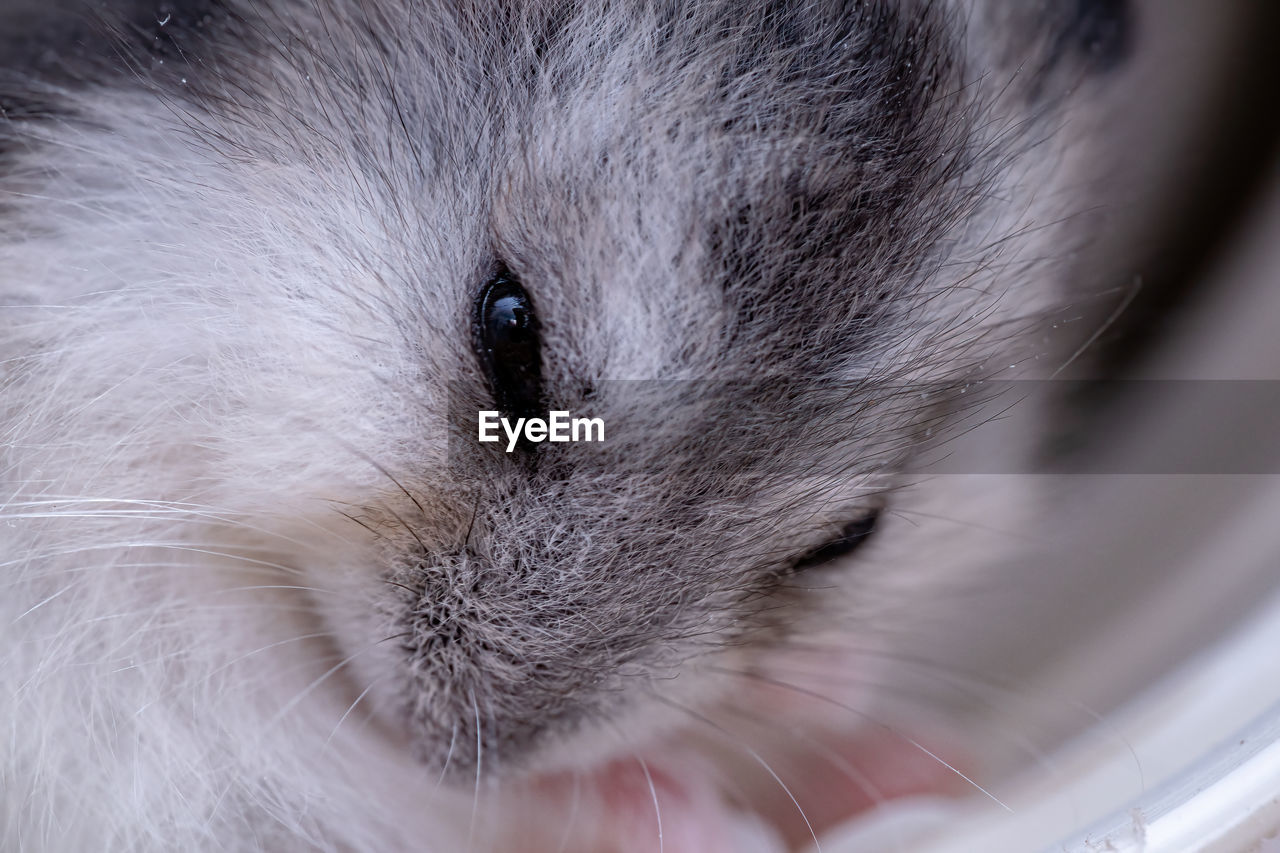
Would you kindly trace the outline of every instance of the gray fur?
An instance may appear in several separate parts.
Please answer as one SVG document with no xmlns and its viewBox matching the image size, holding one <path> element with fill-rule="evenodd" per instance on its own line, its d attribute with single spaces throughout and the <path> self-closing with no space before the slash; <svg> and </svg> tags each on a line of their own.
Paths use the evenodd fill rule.
<svg viewBox="0 0 1280 853">
<path fill-rule="evenodd" d="M 70 627 L 123 606 L 119 587 L 153 579 L 155 620 L 174 613 L 173 645 L 185 669 L 155 671 L 180 705 L 197 675 L 240 666 L 236 622 L 184 623 L 179 604 L 251 581 L 306 588 L 265 593 L 301 610 L 298 624 L 352 662 L 327 684 L 344 708 L 359 696 L 372 726 L 454 784 L 552 766 L 567 745 L 625 719 L 669 715 L 655 694 L 706 701 L 717 688 L 697 680 L 695 661 L 757 657 L 796 631 L 846 623 L 868 585 L 856 559 L 796 575 L 795 562 L 858 517 L 894 504 L 926 434 L 944 433 L 966 384 L 991 375 L 1034 375 L 1043 321 L 1064 299 L 1050 270 L 1068 246 L 1052 224 L 1077 211 L 1061 131 L 1065 86 L 1088 74 L 1088 59 L 1061 48 L 1064 36 L 975 3 L 490 3 L 357 3 L 218 3 L 125 17 L 112 50 L 76 49 L 51 71 L 6 73 L 0 129 L 0 262 L 3 266 L 5 483 L 16 516 L 5 538 L 17 590 L 12 619 L 74 577 L 65 609 L 9 628 L 11 644 L 69 635 L 63 656 L 87 655 L 102 638 Z M 554 406 L 606 419 L 606 445 L 488 454 L 471 442 L 476 411 L 493 405 L 469 341 L 474 292 L 502 264 L 530 289 L 543 325 L 544 391 Z M 290 778 L 265 762 L 263 782 L 229 781 L 233 812 L 263 810 L 294 844 L 314 819 L 336 848 L 377 849 L 395 835 L 352 806 L 347 836 L 291 803 Z M 16 511 L 46 501 L 169 506 L 177 517 L 35 519 Z M 17 838 L 66 805 L 52 789 L 27 782 L 25 806 L 10 804 L 0 837 Z M 142 543 L 190 538 L 222 556 L 140 576 L 135 566 L 174 559 Z M 9 714 L 57 716 L 60 688 L 44 678 Z M 252 711 L 201 734 L 217 753 L 271 714 Z M 152 814 L 151 845 L 188 848 L 213 842 Z M 19 749 L 0 772 L 10 784 L 39 760 L 74 765 L 73 756 Z M 62 542 L 124 542 L 100 561 L 53 555 Z M 125 715 L 143 700 L 126 688 L 102 687 L 101 702 Z M 124 628 L 115 640 L 145 658 L 154 632 Z M 222 805 L 189 799 L 224 839 L 246 831 L 211 819 Z M 5 679 L 30 678 L 42 665 L 10 656 Z M 183 793 L 200 770 L 172 768 L 163 783 Z M 272 748 L 302 754 L 309 742 L 303 728 Z M 265 669 L 298 658 L 296 644 L 262 658 Z M 183 813 L 175 797 L 156 813 Z"/>
</svg>

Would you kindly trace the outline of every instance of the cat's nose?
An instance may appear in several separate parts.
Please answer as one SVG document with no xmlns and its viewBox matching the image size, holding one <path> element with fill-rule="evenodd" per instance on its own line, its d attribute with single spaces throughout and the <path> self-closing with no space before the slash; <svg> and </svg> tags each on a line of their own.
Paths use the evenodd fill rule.
<svg viewBox="0 0 1280 853">
<path fill-rule="evenodd" d="M 610 658 L 619 635 L 602 626 L 591 627 L 593 605 L 587 589 L 554 584 L 547 578 L 557 567 L 536 565 L 525 555 L 483 560 L 468 551 L 420 568 L 402 618 L 409 628 L 402 641 L 405 720 L 420 760 L 444 779 L 472 785 L 476 779 L 517 765 L 554 735 L 572 729 L 599 702 L 598 674 L 615 668 Z"/>
</svg>

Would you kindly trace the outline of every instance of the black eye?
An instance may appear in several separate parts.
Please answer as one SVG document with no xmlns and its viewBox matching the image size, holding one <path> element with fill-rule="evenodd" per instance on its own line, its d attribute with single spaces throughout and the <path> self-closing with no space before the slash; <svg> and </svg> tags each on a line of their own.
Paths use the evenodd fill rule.
<svg viewBox="0 0 1280 853">
<path fill-rule="evenodd" d="M 503 267 L 481 289 L 475 304 L 473 336 L 476 352 L 495 401 L 506 416 L 527 417 L 539 414 L 541 410 L 541 360 L 539 326 L 530 296 L 510 271 Z"/>
<path fill-rule="evenodd" d="M 802 555 L 793 565 L 793 571 L 797 572 L 818 567 L 851 553 L 867 541 L 874 531 L 880 514 L 878 510 L 843 526 L 838 537 Z"/>
</svg>

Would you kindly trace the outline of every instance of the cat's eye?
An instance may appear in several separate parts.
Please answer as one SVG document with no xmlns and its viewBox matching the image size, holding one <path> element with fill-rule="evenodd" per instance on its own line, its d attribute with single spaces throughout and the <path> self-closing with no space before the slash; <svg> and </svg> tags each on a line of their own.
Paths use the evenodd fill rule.
<svg viewBox="0 0 1280 853">
<path fill-rule="evenodd" d="M 845 525 L 836 538 L 807 552 L 794 562 L 792 570 L 798 572 L 818 567 L 850 554 L 868 541 L 875 530 L 881 511 L 876 510 Z"/>
<path fill-rule="evenodd" d="M 529 294 L 510 271 L 503 267 L 481 287 L 475 305 L 473 323 L 473 341 L 477 356 L 495 402 L 505 415 L 520 417 L 534 416 L 541 411 L 541 344 L 538 320 Z"/>
</svg>

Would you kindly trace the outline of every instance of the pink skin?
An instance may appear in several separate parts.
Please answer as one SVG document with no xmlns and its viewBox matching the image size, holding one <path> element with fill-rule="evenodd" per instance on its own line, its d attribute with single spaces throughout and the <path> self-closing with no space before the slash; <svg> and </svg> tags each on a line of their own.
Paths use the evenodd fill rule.
<svg viewBox="0 0 1280 853">
<path fill-rule="evenodd" d="M 812 849 L 815 838 L 885 801 L 918 794 L 959 795 L 971 789 L 955 768 L 968 762 L 930 740 L 931 753 L 891 723 L 865 712 L 865 686 L 850 675 L 863 670 L 834 647 L 830 655 L 776 655 L 749 677 L 731 677 L 724 702 L 691 713 L 699 722 L 588 769 L 545 774 L 532 783 L 503 787 L 499 812 L 504 816 L 496 838 L 484 837 L 479 849 L 528 851 L 532 853 L 787 853 Z M 843 679 L 815 677 L 832 673 L 845 674 Z"/>
<path fill-rule="evenodd" d="M 784 751 L 785 741 L 721 755 L 713 761 L 698 748 L 682 745 L 617 759 L 589 772 L 555 774 L 541 779 L 530 789 L 504 794 L 503 812 L 520 816 L 502 823 L 509 834 L 494 840 L 493 848 L 572 853 L 776 853 L 803 850 L 829 829 L 883 801 L 914 794 L 963 791 L 959 778 L 942 764 L 897 735 L 877 729 L 841 739 L 828 735 L 807 735 L 809 749 Z"/>
</svg>

